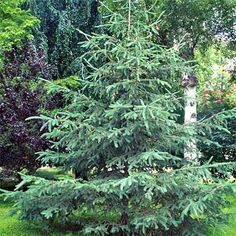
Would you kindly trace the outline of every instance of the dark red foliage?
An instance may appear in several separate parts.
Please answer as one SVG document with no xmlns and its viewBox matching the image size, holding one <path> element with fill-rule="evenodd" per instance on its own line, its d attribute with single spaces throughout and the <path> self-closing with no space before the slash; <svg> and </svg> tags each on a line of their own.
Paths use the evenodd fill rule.
<svg viewBox="0 0 236 236">
<path fill-rule="evenodd" d="M 0 165 L 12 169 L 19 170 L 22 168 L 33 170 L 38 167 L 35 152 L 45 149 L 47 145 L 46 141 L 40 137 L 41 135 L 39 131 L 41 124 L 35 121 L 26 121 L 26 118 L 38 115 L 38 109 L 42 106 L 43 90 L 40 84 L 39 78 L 50 79 L 56 75 L 55 67 L 48 65 L 45 61 L 44 56 L 42 51 L 37 51 L 31 43 L 27 42 L 22 49 L 14 49 L 6 54 L 5 57 L 4 67 L 0 74 Z"/>
</svg>

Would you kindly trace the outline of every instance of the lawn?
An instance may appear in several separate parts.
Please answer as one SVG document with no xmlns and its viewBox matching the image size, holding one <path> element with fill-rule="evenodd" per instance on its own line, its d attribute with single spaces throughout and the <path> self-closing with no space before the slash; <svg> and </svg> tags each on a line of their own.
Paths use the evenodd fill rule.
<svg viewBox="0 0 236 236">
<path fill-rule="evenodd" d="M 59 232 L 47 233 L 46 234 L 44 230 L 41 229 L 44 227 L 39 228 L 34 227 L 28 223 L 26 222 L 22 222 L 17 219 L 17 215 L 9 217 L 7 216 L 9 211 L 11 210 L 11 203 L 9 202 L 5 202 L 4 203 L 2 199 L 0 199 L 0 236 L 64 236 L 75 236 L 75 235 L 79 236 L 79 235 L 75 233 L 74 234 L 63 232 L 65 233 Z M 236 217 L 231 217 L 230 221 L 228 226 L 220 226 L 220 225 L 209 234 L 209 236 L 235 236 L 236 234 Z M 232 202 L 232 208 L 223 210 L 226 213 L 231 212 L 235 212 L 236 210 L 236 198 L 231 198 Z"/>
<path fill-rule="evenodd" d="M 215 229 L 212 232 L 210 236 L 236 236 L 236 197 L 230 197 L 229 199 L 232 203 L 232 207 L 228 209 L 224 209 L 224 213 L 232 213 L 235 215 L 230 218 L 229 223 L 227 226 L 220 226 L 220 225 Z"/>
<path fill-rule="evenodd" d="M 59 232 L 47 233 L 43 230 L 37 227 L 33 226 L 26 222 L 19 221 L 17 215 L 9 217 L 8 214 L 11 209 L 11 203 L 7 202 L 4 203 L 2 199 L 0 197 L 0 236 L 64 236 L 73 236 L 75 235 L 80 236 L 77 234 L 61 233 Z"/>
<path fill-rule="evenodd" d="M 0 235 L 3 236 L 7 236 L 11 235 L 18 236 L 27 236 L 32 235 L 39 236 L 44 235 L 31 230 L 30 227 L 26 224 L 28 223 L 20 222 L 17 218 L 17 216 L 11 217 L 7 217 L 8 212 L 10 211 L 11 207 L 10 203 L 5 203 L 1 202 L 0 205 Z"/>
</svg>

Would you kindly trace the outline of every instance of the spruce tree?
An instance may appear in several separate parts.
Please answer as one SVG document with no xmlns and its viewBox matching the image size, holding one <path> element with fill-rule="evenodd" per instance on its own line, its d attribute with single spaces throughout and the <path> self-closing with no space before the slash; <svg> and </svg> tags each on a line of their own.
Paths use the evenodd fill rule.
<svg viewBox="0 0 236 236">
<path fill-rule="evenodd" d="M 40 116 L 45 124 L 43 128 L 47 130 L 44 136 L 51 141 L 51 148 L 39 154 L 42 162 L 64 167 L 66 171 L 73 169 L 76 177 L 54 181 L 23 175 L 23 181 L 18 187 L 18 191 L 7 194 L 17 198 L 16 208 L 21 210 L 21 218 L 45 221 L 73 222 L 79 226 L 78 230 L 87 235 L 133 235 L 137 236 L 152 235 L 207 235 L 208 226 L 213 226 L 225 217 L 220 209 L 228 203 L 223 194 L 233 192 L 233 184 L 215 178 L 209 170 L 220 165 L 207 163 L 201 166 L 196 162 L 183 158 L 185 144 L 194 139 L 198 144 L 204 142 L 213 146 L 213 142 L 204 138 L 215 129 L 225 130 L 223 121 L 232 114 L 225 112 L 206 120 L 202 120 L 190 125 L 181 124 L 179 114 L 183 109 L 182 100 L 178 91 L 173 91 L 181 74 L 190 70 L 178 54 L 176 48 L 167 48 L 157 44 L 159 19 L 149 18 L 150 10 L 145 8 L 144 1 L 134 1 L 120 0 L 114 2 L 119 10 L 112 12 L 101 3 L 102 12 L 107 14 L 102 18 L 102 25 L 98 27 L 98 32 L 91 35 L 85 35 L 88 40 L 81 45 L 88 51 L 81 58 L 84 64 L 79 83 L 78 91 L 71 91 L 67 88 L 52 84 L 52 90 L 63 92 L 69 104 L 64 111 L 52 117 Z M 19 191 L 24 184 L 31 184 L 26 192 Z M 87 217 L 85 222 L 83 215 L 93 212 L 95 217 Z"/>
</svg>

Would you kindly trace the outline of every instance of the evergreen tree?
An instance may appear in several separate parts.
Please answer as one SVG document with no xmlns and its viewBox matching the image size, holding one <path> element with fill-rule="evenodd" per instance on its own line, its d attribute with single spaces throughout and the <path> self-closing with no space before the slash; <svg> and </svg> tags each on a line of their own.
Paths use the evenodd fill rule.
<svg viewBox="0 0 236 236">
<path fill-rule="evenodd" d="M 100 32 L 90 36 L 85 34 L 88 40 L 81 46 L 88 51 L 80 58 L 86 65 L 81 73 L 78 91 L 71 91 L 67 88 L 53 85 L 56 92 L 60 90 L 70 103 L 64 112 L 60 112 L 53 117 L 40 117 L 45 123 L 44 128 L 48 128 L 44 136 L 52 142 L 51 149 L 40 153 L 41 161 L 62 166 L 67 170 L 73 170 L 77 178 L 51 181 L 36 177 L 24 176 L 18 190 L 25 184 L 31 184 L 26 192 L 19 191 L 7 194 L 18 198 L 16 208 L 21 210 L 21 219 L 45 220 L 76 223 L 82 232 L 89 235 L 133 235 L 137 236 L 152 235 L 207 235 L 208 226 L 213 226 L 224 218 L 220 208 L 228 204 L 223 194 L 233 191 L 233 184 L 216 179 L 211 174 L 209 168 L 219 168 L 218 164 L 205 164 L 201 166 L 194 162 L 183 158 L 184 146 L 194 138 L 198 144 L 203 143 L 214 144 L 204 137 L 215 129 L 225 130 L 223 121 L 233 112 L 224 112 L 205 121 L 195 122 L 191 125 L 179 124 L 178 110 L 183 107 L 178 92 L 172 93 L 172 87 L 182 73 L 188 71 L 186 64 L 177 54 L 176 48 L 167 48 L 156 44 L 158 33 L 156 29 L 159 21 L 149 17 L 150 12 L 141 1 L 114 1 L 119 7 L 120 11 L 112 12 L 102 5 L 103 11 L 109 13 L 102 19 L 103 23 L 99 28 Z M 83 221 L 81 215 L 91 211 L 95 212 L 97 218 Z"/>
<path fill-rule="evenodd" d="M 83 53 L 78 45 L 84 38 L 79 32 L 78 29 L 88 33 L 92 32 L 95 24 L 98 18 L 97 7 L 98 1 L 94 0 L 49 0 L 27 0 L 24 7 L 29 9 L 32 14 L 40 20 L 40 25 L 35 29 L 34 34 L 36 47 L 43 50 L 49 63 L 56 66 L 58 70 L 58 77 L 69 76 L 77 72 L 80 67 L 80 63 L 79 56 Z"/>
</svg>

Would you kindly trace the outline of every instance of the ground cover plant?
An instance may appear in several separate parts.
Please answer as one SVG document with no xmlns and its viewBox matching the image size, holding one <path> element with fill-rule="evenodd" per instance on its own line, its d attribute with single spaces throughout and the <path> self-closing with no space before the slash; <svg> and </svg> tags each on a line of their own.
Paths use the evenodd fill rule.
<svg viewBox="0 0 236 236">
<path fill-rule="evenodd" d="M 64 96 L 71 102 L 64 111 L 56 113 L 53 117 L 34 117 L 43 120 L 46 131 L 44 135 L 52 144 L 50 150 L 39 152 L 42 162 L 61 166 L 66 170 L 72 170 L 76 178 L 67 178 L 55 181 L 29 176 L 22 176 L 23 180 L 15 192 L 6 194 L 18 200 L 15 206 L 20 212 L 20 219 L 39 221 L 50 224 L 59 222 L 66 225 L 72 222 L 78 233 L 90 235 L 164 235 L 207 235 L 209 229 L 226 220 L 226 215 L 221 210 L 230 204 L 225 195 L 234 194 L 235 184 L 219 179 L 210 172 L 212 168 L 221 172 L 226 179 L 234 165 L 230 163 L 205 163 L 201 166 L 196 160 L 190 161 L 183 158 L 185 144 L 193 139 L 200 143 L 216 145 L 208 138 L 214 129 L 226 132 L 226 120 L 234 115 L 236 111 L 223 112 L 210 118 L 191 124 L 183 124 L 179 122 L 179 112 L 183 107 L 181 93 L 172 89 L 181 73 L 193 71 L 189 64 L 179 56 L 177 47 L 168 48 L 158 44 L 158 33 L 157 26 L 160 21 L 149 17 L 150 13 L 143 2 L 134 2 L 121 0 L 116 2 L 119 10 L 112 12 L 104 6 L 103 10 L 106 14 L 98 31 L 90 36 L 81 32 L 88 40 L 81 46 L 88 51 L 80 58 L 84 64 L 77 92 L 64 87 Z M 85 209 L 89 212 L 114 213 L 114 218 L 82 220 L 77 214 Z M 29 185 L 27 191 L 20 191 L 24 185 Z"/>
</svg>

